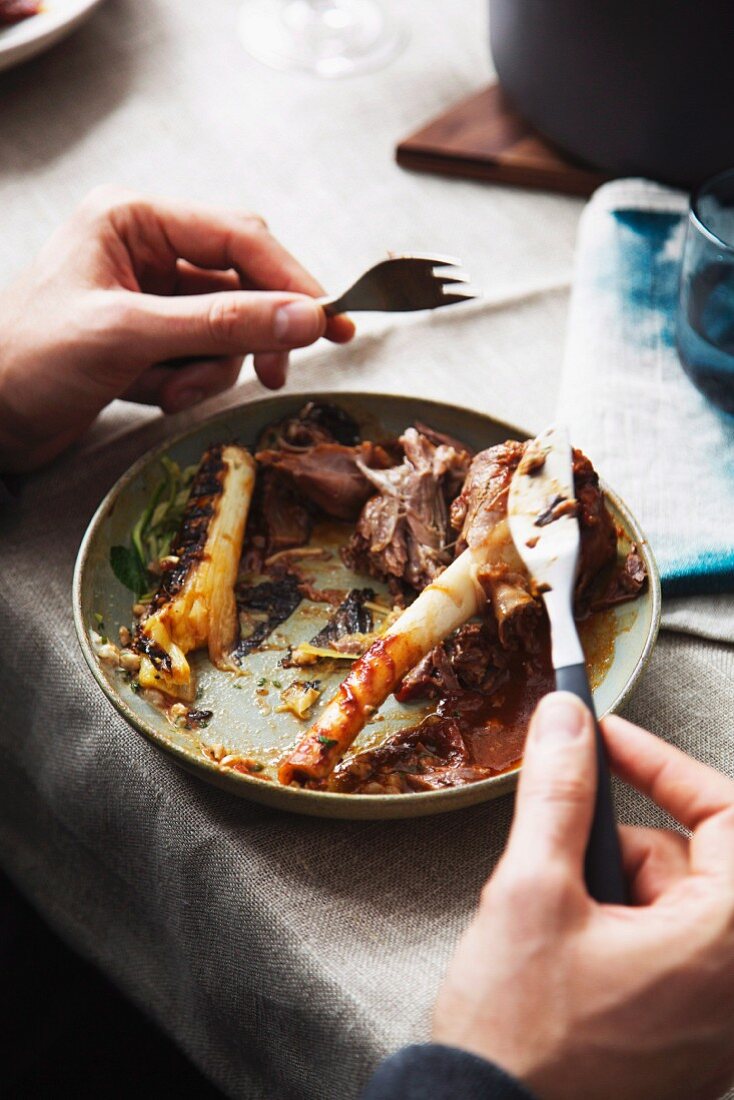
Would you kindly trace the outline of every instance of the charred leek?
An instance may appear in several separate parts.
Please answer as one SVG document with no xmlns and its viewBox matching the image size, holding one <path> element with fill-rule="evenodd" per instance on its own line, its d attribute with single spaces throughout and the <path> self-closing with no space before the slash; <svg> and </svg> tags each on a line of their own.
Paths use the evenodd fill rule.
<svg viewBox="0 0 734 1100">
<path fill-rule="evenodd" d="M 279 769 L 279 780 L 284 784 L 309 782 L 327 777 L 350 746 L 373 712 L 379 708 L 403 677 L 436 645 L 480 610 L 486 598 L 478 573 L 492 556 L 493 548 L 491 535 L 482 547 L 468 548 L 431 584 L 426 587 L 417 598 L 353 666 L 333 698 L 312 728 Z"/>
<path fill-rule="evenodd" d="M 146 615 L 138 626 L 134 646 L 142 657 L 139 678 L 141 686 L 156 689 L 186 701 L 193 700 L 195 687 L 187 654 L 207 644 L 212 664 L 220 668 L 229 667 L 229 655 L 238 634 L 237 611 L 234 592 L 246 522 L 255 482 L 255 461 L 247 451 L 238 446 L 214 446 L 206 452 L 193 483 L 181 526 L 170 555 L 165 561 L 163 579 Z"/>
</svg>

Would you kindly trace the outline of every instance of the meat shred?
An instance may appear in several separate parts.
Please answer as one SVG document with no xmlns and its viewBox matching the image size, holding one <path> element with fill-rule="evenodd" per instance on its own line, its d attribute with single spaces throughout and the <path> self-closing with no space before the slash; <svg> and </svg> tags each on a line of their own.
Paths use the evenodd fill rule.
<svg viewBox="0 0 734 1100">
<path fill-rule="evenodd" d="M 468 452 L 443 443 L 436 444 L 415 428 L 408 428 L 401 438 L 404 454 L 404 462 L 386 469 L 369 469 L 360 462 L 361 471 L 378 493 L 367 501 L 360 515 L 355 532 L 343 553 L 345 563 L 356 571 L 370 574 L 384 580 L 396 578 L 419 591 L 436 578 L 452 559 L 451 537 L 448 519 L 450 503 L 466 475 L 470 459 Z"/>
<path fill-rule="evenodd" d="M 403 680 L 395 693 L 397 700 L 404 702 L 420 698 L 436 698 L 466 690 L 491 694 L 503 683 L 507 675 L 507 654 L 499 638 L 494 620 L 487 618 L 480 622 L 467 623 L 448 639 L 434 648 Z"/>
<path fill-rule="evenodd" d="M 373 491 L 365 471 L 372 466 L 384 466 L 390 459 L 379 446 L 366 442 L 353 447 L 335 443 L 319 443 L 304 450 L 271 450 L 258 452 L 256 458 L 261 467 L 274 469 L 286 476 L 307 499 L 328 515 L 342 520 L 354 520 Z"/>
</svg>

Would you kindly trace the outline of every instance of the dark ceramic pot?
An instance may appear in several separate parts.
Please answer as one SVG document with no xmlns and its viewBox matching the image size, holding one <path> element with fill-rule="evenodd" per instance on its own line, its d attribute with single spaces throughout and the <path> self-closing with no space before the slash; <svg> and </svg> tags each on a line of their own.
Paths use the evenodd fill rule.
<svg viewBox="0 0 734 1100">
<path fill-rule="evenodd" d="M 517 109 L 557 146 L 612 175 L 641 175 L 688 187 L 734 164 L 734 120 L 732 116 L 732 69 L 734 54 L 734 0 L 490 0 L 490 33 L 492 53 L 500 81 Z"/>
</svg>

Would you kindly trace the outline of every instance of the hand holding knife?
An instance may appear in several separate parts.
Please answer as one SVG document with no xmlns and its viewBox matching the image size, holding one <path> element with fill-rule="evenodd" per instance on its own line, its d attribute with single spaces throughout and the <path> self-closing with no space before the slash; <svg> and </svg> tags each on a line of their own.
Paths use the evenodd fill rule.
<svg viewBox="0 0 734 1100">
<path fill-rule="evenodd" d="M 597 722 L 583 654 L 573 614 L 573 597 L 579 555 L 580 535 L 573 479 L 572 453 L 565 430 L 551 426 L 529 444 L 512 480 L 508 501 L 509 528 L 517 550 L 545 603 L 551 626 L 552 660 L 556 675 L 556 689 L 572 692 L 583 701 L 595 717 L 597 760 L 597 788 L 594 815 L 585 859 L 585 876 L 589 893 L 599 902 L 625 904 L 626 896 L 619 841 L 611 795 L 611 785 L 605 750 Z"/>
</svg>

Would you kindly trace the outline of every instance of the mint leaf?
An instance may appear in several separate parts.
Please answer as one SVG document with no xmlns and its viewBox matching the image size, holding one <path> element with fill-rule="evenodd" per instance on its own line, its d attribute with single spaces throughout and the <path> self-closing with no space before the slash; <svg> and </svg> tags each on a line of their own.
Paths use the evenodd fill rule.
<svg viewBox="0 0 734 1100">
<path fill-rule="evenodd" d="M 137 554 L 134 550 L 123 546 L 113 546 L 110 550 L 110 565 L 114 574 L 120 582 L 137 596 L 141 596 L 148 590 L 148 577 L 147 570 L 143 567 Z"/>
</svg>

